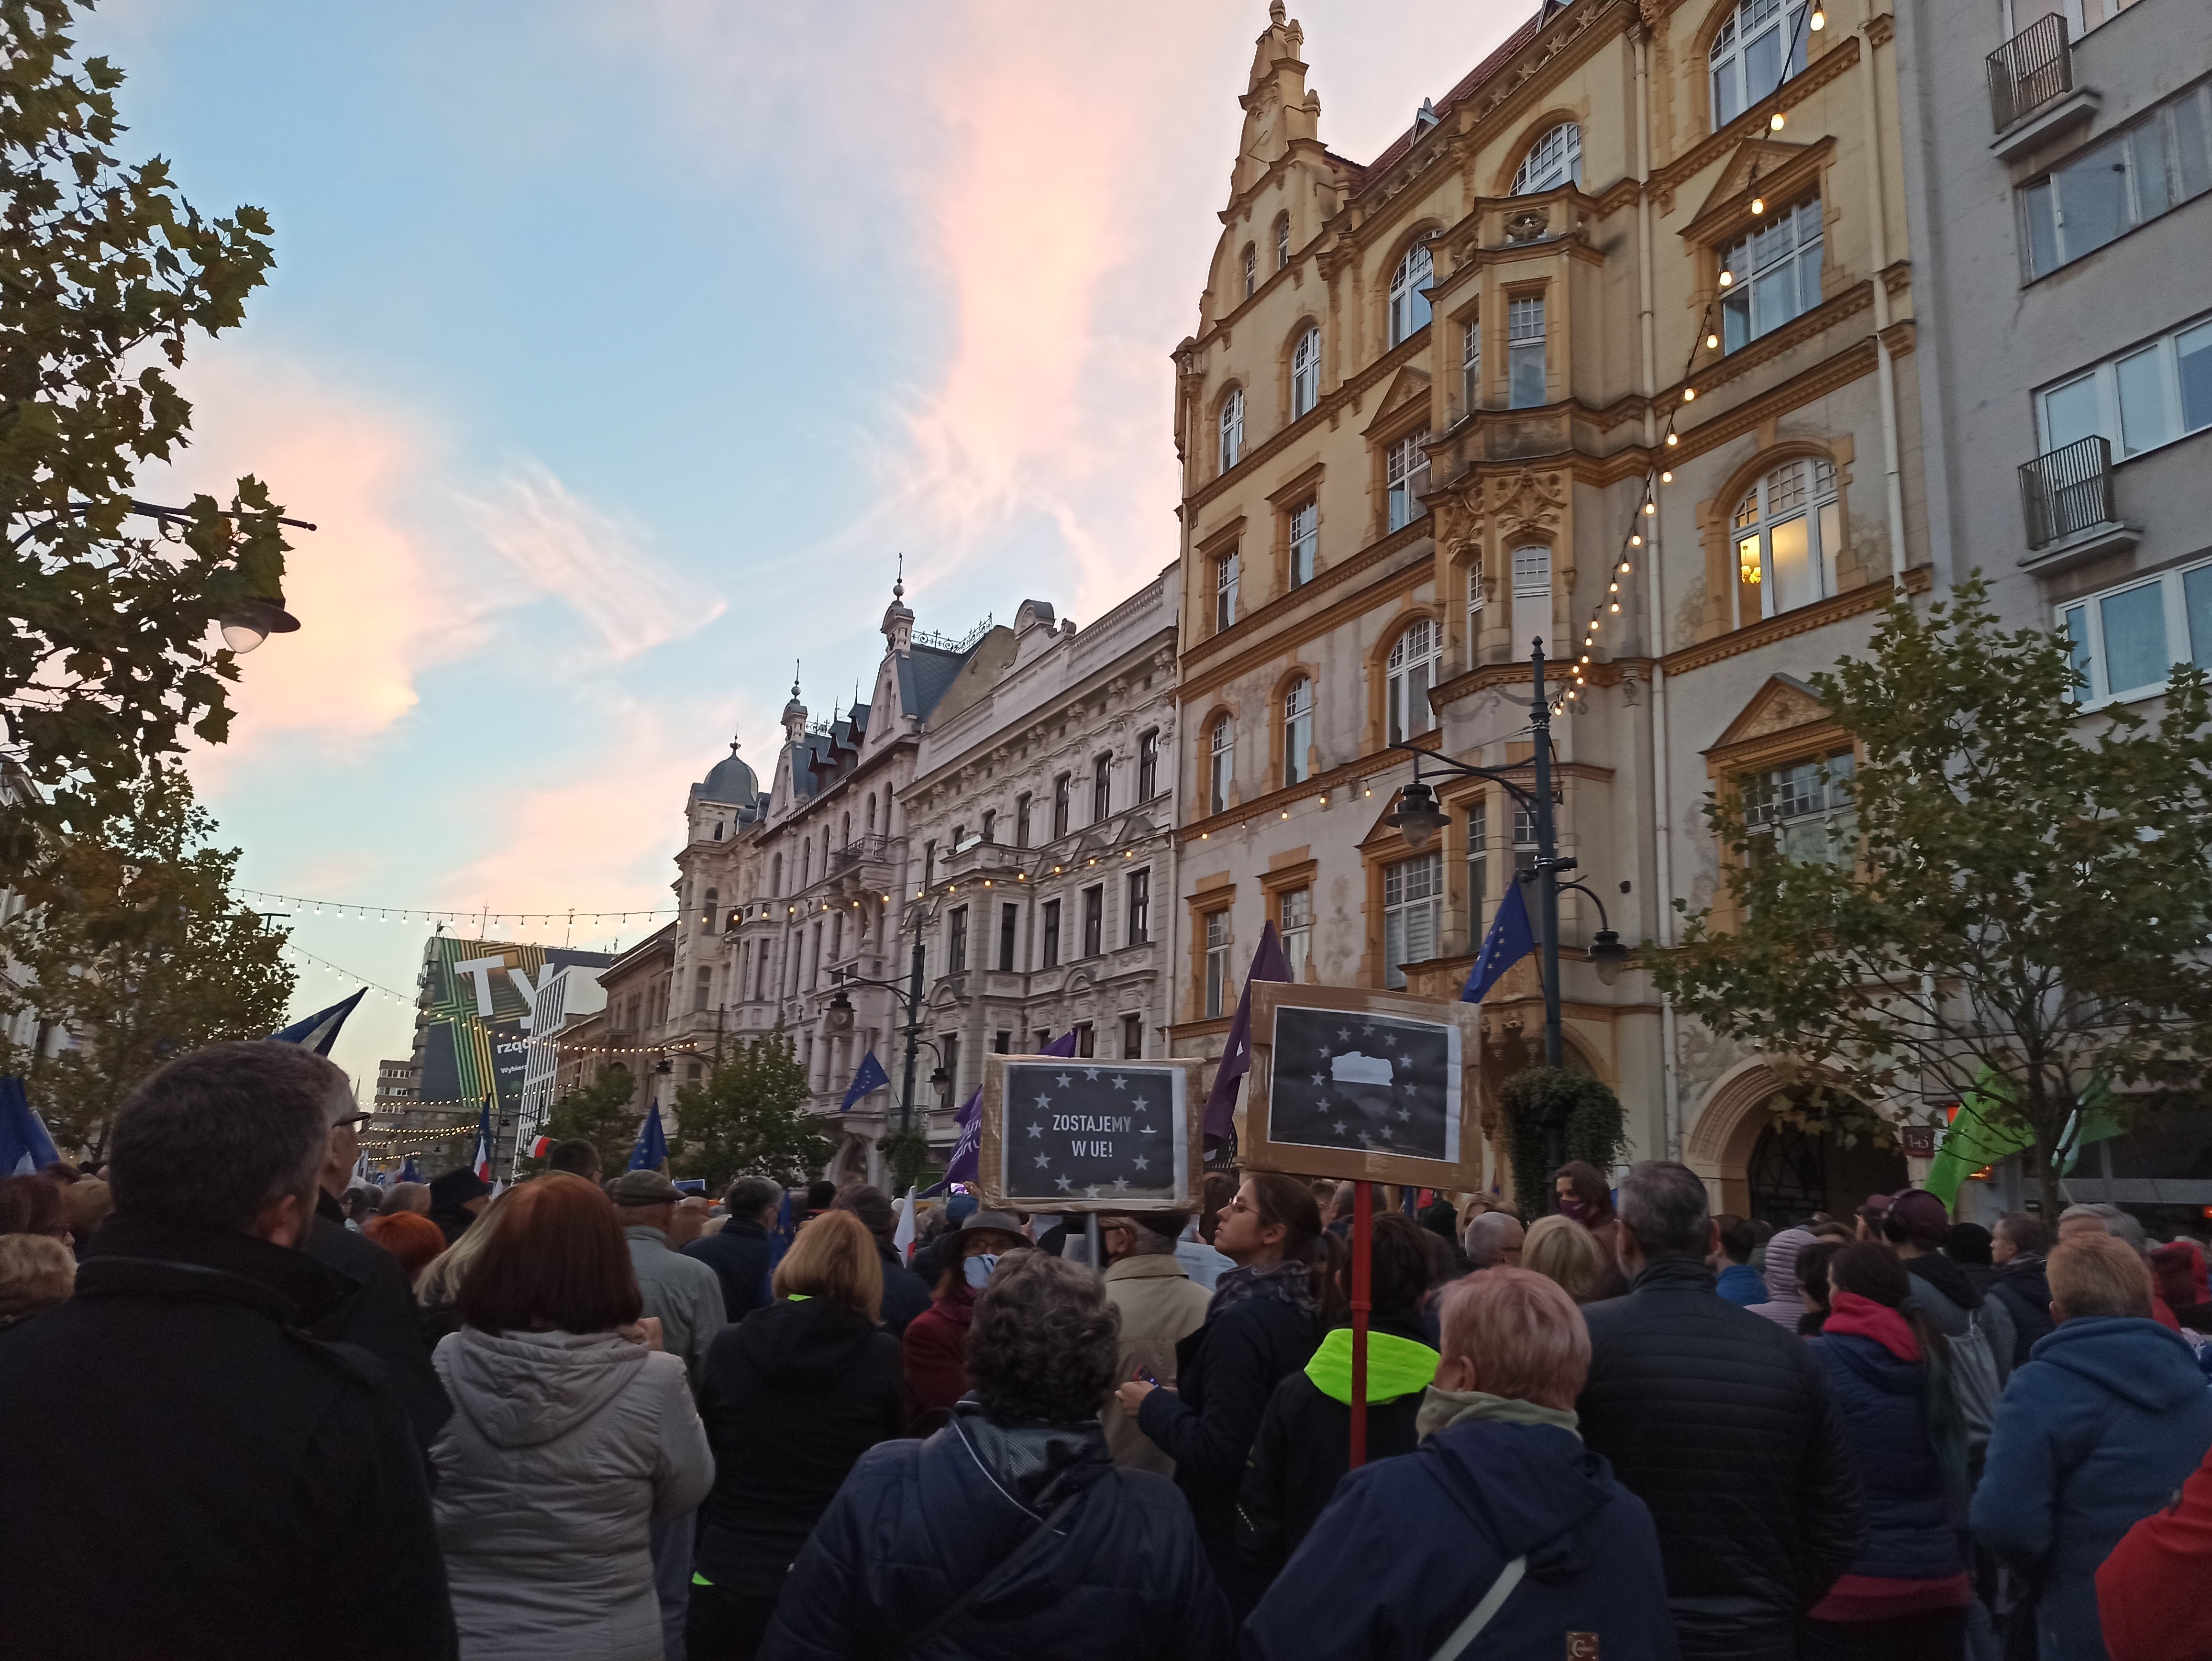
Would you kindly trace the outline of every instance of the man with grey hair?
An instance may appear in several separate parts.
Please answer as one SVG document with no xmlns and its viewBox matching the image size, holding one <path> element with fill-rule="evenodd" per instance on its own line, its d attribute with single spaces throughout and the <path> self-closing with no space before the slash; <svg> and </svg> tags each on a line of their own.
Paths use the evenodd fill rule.
<svg viewBox="0 0 2212 1661">
<path fill-rule="evenodd" d="M 9 1595 L 0 1600 L 0 1654 L 48 1658 L 255 1652 L 356 1659 L 398 1655 L 453 1658 L 458 1647 L 422 1460 L 382 1364 L 363 1350 L 313 1341 L 303 1330 L 343 1295 L 335 1275 L 300 1248 L 312 1226 L 330 1137 L 331 1099 L 346 1081 L 329 1061 L 296 1046 L 256 1042 L 215 1045 L 177 1058 L 142 1082 L 117 1117 L 110 1142 L 114 1212 L 88 1245 L 70 1301 L 0 1335 L 0 1422 L 16 1428 L 7 1460 L 9 1503 L 0 1508 L 0 1561 L 8 1564 Z"/>
<path fill-rule="evenodd" d="M 1480 1213 L 1468 1223 L 1462 1243 L 1471 1268 L 1477 1270 L 1498 1266 L 1520 1268 L 1525 1231 L 1518 1220 L 1504 1211 L 1494 1210 Z"/>
<path fill-rule="evenodd" d="M 1704 1180 L 1678 1162 L 1649 1161 L 1636 1165 L 1619 1189 L 1620 1264 L 1630 1293 L 1584 1309 L 1593 1348 L 1589 1378 L 1577 1405 L 1583 1440 L 1650 1509 L 1658 1529 L 1677 1637 L 1685 1661 L 1790 1661 L 1796 1654 L 1796 1624 L 1851 1565 L 1866 1537 L 1861 1482 L 1820 1364 L 1791 1332 L 1718 1296 L 1708 1259 L 1718 1248 Z"/>
</svg>

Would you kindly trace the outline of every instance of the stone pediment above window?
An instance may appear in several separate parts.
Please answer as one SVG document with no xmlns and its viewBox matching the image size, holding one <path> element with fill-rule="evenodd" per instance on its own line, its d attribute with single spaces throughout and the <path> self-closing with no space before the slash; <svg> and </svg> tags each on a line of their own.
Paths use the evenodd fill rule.
<svg viewBox="0 0 2212 1661">
<path fill-rule="evenodd" d="M 1377 412 L 1364 431 L 1370 435 L 1393 425 L 1417 404 L 1425 412 L 1429 406 L 1431 382 L 1428 374 L 1407 364 L 1398 370 L 1377 407 Z"/>
<path fill-rule="evenodd" d="M 1827 137 L 1808 145 L 1765 138 L 1747 139 L 1730 156 L 1705 201 L 1680 234 L 1692 244 L 1710 244 L 1741 232 L 1753 216 L 1749 205 L 1754 196 L 1764 198 L 1771 208 L 1784 207 L 1817 186 L 1822 167 L 1832 159 L 1834 140 Z"/>
<path fill-rule="evenodd" d="M 1832 720 L 1811 687 L 1802 680 L 1778 673 L 1770 678 L 1705 753 L 1714 756 L 1750 743 L 1793 731 L 1826 724 Z"/>
</svg>

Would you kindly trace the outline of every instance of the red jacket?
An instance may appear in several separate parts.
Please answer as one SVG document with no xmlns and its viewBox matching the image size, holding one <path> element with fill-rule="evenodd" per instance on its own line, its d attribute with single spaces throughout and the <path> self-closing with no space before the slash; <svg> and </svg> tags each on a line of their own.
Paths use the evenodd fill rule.
<svg viewBox="0 0 2212 1661">
<path fill-rule="evenodd" d="M 2133 1525 L 2098 1571 L 2095 1578 L 2102 1628 L 2112 1661 L 2203 1661 L 2212 1657 L 2212 1603 L 2203 1597 L 2203 1589 L 2212 1571 L 2212 1451 L 2187 1480 L 2173 1504 Z"/>
<path fill-rule="evenodd" d="M 962 1283 L 910 1320 L 902 1335 L 904 1396 L 909 1431 L 927 1435 L 941 1426 L 948 1411 L 973 1385 L 965 1363 L 965 1348 L 973 1317 L 975 1292 Z"/>
</svg>

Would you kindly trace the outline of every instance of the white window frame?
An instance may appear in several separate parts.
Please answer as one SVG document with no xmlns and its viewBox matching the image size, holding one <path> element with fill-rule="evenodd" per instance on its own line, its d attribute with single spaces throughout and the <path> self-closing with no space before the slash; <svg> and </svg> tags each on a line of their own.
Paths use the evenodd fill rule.
<svg viewBox="0 0 2212 1661">
<path fill-rule="evenodd" d="M 1481 408 L 1481 341 L 1479 315 L 1469 317 L 1462 330 L 1462 388 L 1465 411 L 1471 413 Z"/>
<path fill-rule="evenodd" d="M 1427 326 L 1431 318 L 1431 304 L 1425 291 L 1433 280 L 1433 259 L 1425 243 L 1417 242 L 1406 252 L 1394 273 L 1389 288 L 1389 342 L 1393 349 Z"/>
<path fill-rule="evenodd" d="M 1548 639 L 1553 630 L 1553 550 L 1540 544 L 1518 547 L 1511 552 L 1512 613 L 1509 656 L 1515 660 L 1524 660 L 1520 654 L 1528 650 L 1540 629 L 1524 626 L 1523 607 L 1531 614 L 1528 622 L 1540 625 L 1540 632 Z"/>
<path fill-rule="evenodd" d="M 1714 38 L 1707 56 L 1713 130 L 1720 130 L 1768 95 L 1775 87 L 1753 91 L 1747 79 L 1747 45 L 1762 45 L 1778 26 L 1784 33 L 1777 45 L 1780 72 L 1776 87 L 1803 71 L 1809 44 L 1809 28 L 1805 17 L 1808 0 L 1743 0 Z"/>
<path fill-rule="evenodd" d="M 1856 837 L 1856 804 L 1850 788 L 1856 769 L 1854 751 L 1845 749 L 1825 755 L 1801 759 L 1759 770 L 1738 782 L 1743 799 L 1746 828 L 1757 854 L 1759 838 L 1766 839 L 1769 857 L 1778 855 L 1802 863 L 1842 864 L 1855 856 Z M 1773 802 L 1771 794 L 1778 782 L 1812 768 L 1812 782 L 1820 800 L 1790 812 Z M 1787 851 L 1793 834 L 1815 825 L 1821 829 L 1820 853 L 1809 861 L 1805 851 Z M 1770 794 L 1765 805 L 1754 799 L 1753 786 L 1764 787 Z"/>
<path fill-rule="evenodd" d="M 1735 352 L 1816 307 L 1821 301 L 1825 229 L 1818 196 L 1769 215 L 1759 225 L 1724 252 L 1722 263 L 1733 279 L 1722 298 L 1723 351 Z"/>
<path fill-rule="evenodd" d="M 1249 244 L 1244 250 L 1242 258 L 1243 297 L 1249 299 L 1255 294 L 1257 285 L 1257 271 L 1256 249 Z"/>
<path fill-rule="evenodd" d="M 1507 324 L 1509 386 L 1507 408 L 1540 407 L 1549 401 L 1546 353 L 1547 309 L 1545 295 L 1509 295 Z M 1522 396 L 1523 391 L 1531 387 L 1538 394 L 1532 399 Z"/>
<path fill-rule="evenodd" d="M 1390 445 L 1386 451 L 1386 520 L 1389 531 L 1399 530 L 1428 512 L 1419 499 L 1430 484 L 1430 461 L 1425 447 L 1431 434 L 1425 424 Z"/>
<path fill-rule="evenodd" d="M 1302 675 L 1293 681 L 1285 694 L 1282 710 L 1284 755 L 1283 783 L 1286 787 L 1305 783 L 1311 775 L 1308 755 L 1312 744 L 1314 707 L 1314 683 L 1310 678 Z"/>
<path fill-rule="evenodd" d="M 1386 742 L 1402 743 L 1431 729 L 1436 721 L 1427 693 L 1437 684 L 1441 632 L 1432 620 L 1422 618 L 1407 625 L 1392 645 L 1386 666 Z"/>
<path fill-rule="evenodd" d="M 2075 666 L 2087 684 L 2075 693 L 2077 702 L 2084 709 L 2138 701 L 2163 694 L 2173 664 L 2191 662 L 2212 667 L 2212 562 L 2200 561 L 2064 601 L 2053 607 L 2054 627 L 2066 632 L 2072 640 Z M 2158 655 L 2166 661 L 2158 678 L 2135 685 L 2112 686 L 2106 626 L 2107 606 L 2154 587 L 2158 592 L 2158 614 L 2163 622 L 2165 642 Z M 2191 622 L 2192 589 L 2203 627 L 2193 631 Z"/>
<path fill-rule="evenodd" d="M 1294 421 L 1314 410 L 1318 401 L 1321 350 L 1321 333 L 1317 326 L 1304 330 L 1294 344 L 1291 363 L 1291 415 Z"/>
<path fill-rule="evenodd" d="M 1761 474 L 1740 501 L 1731 517 L 1731 551 L 1738 576 L 1739 596 L 1755 549 L 1762 618 L 1771 618 L 1833 596 L 1838 591 L 1838 569 L 1844 545 L 1838 484 L 1832 465 L 1822 457 L 1801 457 L 1780 463 Z M 1815 592 L 1808 599 L 1784 606 L 1778 596 L 1773 536 L 1802 521 L 1806 527 L 1806 569 L 1812 578 Z"/>
<path fill-rule="evenodd" d="M 1242 459 L 1244 444 L 1244 395 L 1242 387 L 1233 387 L 1225 394 L 1220 407 L 1218 421 L 1219 436 L 1219 471 L 1224 474 L 1235 467 Z"/>
<path fill-rule="evenodd" d="M 1479 619 L 1486 605 L 1486 594 L 1484 584 L 1484 561 L 1478 555 L 1468 563 L 1466 606 L 1468 620 L 1468 638 L 1471 662 L 1479 636 Z"/>
<path fill-rule="evenodd" d="M 1288 520 L 1289 587 L 1295 589 L 1313 581 L 1317 570 L 1318 498 L 1310 496 L 1291 508 Z"/>
<path fill-rule="evenodd" d="M 2033 282 L 2072 264 L 2212 190 L 2212 81 L 2206 80 L 2153 107 L 2138 119 L 2072 154 L 2016 192 L 2021 256 L 2027 279 Z M 2125 171 L 2124 223 L 2109 237 L 2074 248 L 2069 245 L 2064 191 L 2052 182 L 2077 169 L 2097 173 L 2108 167 Z M 2145 186 L 2154 167 L 2160 197 L 2145 196 Z M 2039 245 L 2048 242 L 2049 263 L 2038 258 Z"/>
<path fill-rule="evenodd" d="M 2035 392 L 2034 409 L 2040 453 L 2048 453 L 2088 434 L 2054 429 L 2050 400 L 2088 383 L 2094 387 L 2098 418 L 2092 430 L 2108 438 L 2114 462 L 2131 459 L 2212 428 L 2212 315 L 2190 320 L 2152 339 Z M 2132 396 L 2124 399 L 2124 366 L 2145 365 L 2156 375 L 2160 415 L 2166 423 L 2164 435 L 2154 439 L 2146 432 L 2129 430 Z M 2204 402 L 2195 424 L 2189 423 L 2180 371 L 2185 345 L 2192 356 L 2206 353 Z"/>
<path fill-rule="evenodd" d="M 2029 25 L 2054 9 L 2066 15 L 2070 40 L 2076 40 L 2113 19 L 2123 11 L 2137 3 L 2139 0 L 2094 0 L 2100 9 L 2094 17 L 2085 15 L 2084 0 L 2062 0 L 2054 7 L 2047 5 L 2029 20 Z M 2005 39 L 2011 40 L 2028 26 L 2018 23 L 2015 0 L 2004 0 Z"/>
<path fill-rule="evenodd" d="M 1383 949 L 1385 988 L 1398 990 L 1407 985 L 1403 965 L 1427 960 L 1437 955 L 1440 934 L 1443 887 L 1442 852 L 1438 850 L 1387 864 L 1383 869 Z"/>
<path fill-rule="evenodd" d="M 1231 944 L 1230 934 L 1230 908 L 1223 907 L 1205 914 L 1205 974 L 1203 1019 L 1218 1019 L 1227 1012 L 1228 964 Z"/>
<path fill-rule="evenodd" d="M 1278 895 L 1279 933 L 1292 983 L 1303 983 L 1310 959 L 1313 922 L 1312 891 L 1309 885 L 1284 890 Z"/>
<path fill-rule="evenodd" d="M 1275 223 L 1275 246 L 1278 271 L 1286 268 L 1290 262 L 1290 225 L 1288 213 L 1278 215 Z"/>
<path fill-rule="evenodd" d="M 1209 812 L 1217 815 L 1228 810 L 1233 782 L 1235 742 L 1233 717 L 1224 714 L 1218 717 L 1210 730 L 1209 751 Z"/>
<path fill-rule="evenodd" d="M 1228 629 L 1237 622 L 1240 581 L 1240 553 L 1237 548 L 1232 548 L 1215 558 L 1216 588 L 1214 613 L 1217 632 Z"/>
<path fill-rule="evenodd" d="M 1515 196 L 1541 192 L 1569 184 L 1579 187 L 1582 182 L 1582 139 L 1578 123 L 1566 121 L 1552 127 L 1536 139 L 1516 173 L 1509 193 Z"/>
</svg>

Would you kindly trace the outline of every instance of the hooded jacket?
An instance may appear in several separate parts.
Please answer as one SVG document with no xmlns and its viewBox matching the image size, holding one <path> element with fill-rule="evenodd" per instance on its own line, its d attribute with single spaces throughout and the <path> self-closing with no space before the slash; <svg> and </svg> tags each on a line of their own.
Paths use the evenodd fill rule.
<svg viewBox="0 0 2212 1661">
<path fill-rule="evenodd" d="M 1718 1271 L 1716 1288 L 1717 1294 L 1725 1299 L 1747 1308 L 1766 1303 L 1771 1297 L 1765 1279 L 1759 1269 L 1747 1262 L 1730 1264 Z"/>
<path fill-rule="evenodd" d="M 1478 1413 L 1430 1435 L 1413 1454 L 1366 1465 L 1349 1475 L 1243 1628 L 1243 1661 L 1306 1661 L 1306 1658 L 1364 1657 L 1375 1661 L 1429 1661 L 1514 1558 L 1527 1556 L 1526 1576 L 1500 1606 L 1473 1651 L 1480 1656 L 1549 1658 L 1584 1652 L 1570 1646 L 1569 1634 L 1595 1634 L 1603 1661 L 1674 1661 L 1679 1654 L 1651 1513 L 1573 1432 L 1553 1423 L 1514 1423 Z"/>
<path fill-rule="evenodd" d="M 2012 1366 L 2017 1367 L 2026 1364 L 2035 1343 L 2052 1331 L 2055 1325 L 2050 1313 L 2051 1294 L 2046 1275 L 2046 1258 L 2040 1255 L 2017 1256 L 1997 1270 L 1987 1293 L 1987 1301 L 2002 1304 L 2011 1321 L 2014 1335 Z"/>
<path fill-rule="evenodd" d="M 1796 1619 L 1818 1602 L 1859 1555 L 1865 1541 L 1861 1482 L 1821 1365 L 1791 1331 L 1717 1297 L 1711 1272 L 1695 1256 L 1650 1261 L 1627 1296 L 1586 1307 L 1593 1360 L 1577 1409 L 1589 1448 L 1609 1459 L 1620 1482 L 1644 1500 L 1657 1521 L 1678 1636 L 1685 1654 L 1746 1661 L 1796 1655 Z"/>
<path fill-rule="evenodd" d="M 648 1541 L 649 1524 L 696 1508 L 714 1482 L 714 1465 L 678 1356 L 644 1349 L 614 1334 L 485 1333 L 465 1328 L 441 1342 L 432 1359 L 456 1409 L 432 1451 L 439 1481 L 434 1508 L 465 1655 L 471 1661 L 521 1661 L 555 1655 L 586 1661 L 659 1661 L 664 1642 Z"/>
<path fill-rule="evenodd" d="M 947 1427 L 925 1441 L 887 1441 L 863 1454 L 801 1551 L 757 1655 L 761 1661 L 854 1661 L 896 1654 L 906 1661 L 1213 1661 L 1229 1650 L 1232 1628 L 1182 1500 L 1164 1478 L 1114 1467 L 1097 1421 L 1066 1427 L 1000 1423 L 974 1402 L 960 1402 Z M 1080 1496 L 1056 1527 L 967 1610 L 919 1645 L 906 1640 L 994 1573 L 1071 1493 Z"/>
<path fill-rule="evenodd" d="M 1959 1264 L 1935 1251 L 1904 1260 L 1913 1287 L 1905 1307 L 1920 1310 L 1945 1336 L 1955 1343 L 1966 1335 L 1977 1316 L 1996 1367 L 1999 1386 L 2010 1377 L 2016 1333 L 2006 1305 L 1986 1299 Z"/>
<path fill-rule="evenodd" d="M 899 1433 L 902 1425 L 899 1342 L 844 1305 L 819 1297 L 775 1301 L 717 1336 L 707 1359 L 699 1400 L 718 1475 L 702 1519 L 695 1565 L 697 1576 L 736 1596 L 774 1598 L 814 1524 L 863 1452 Z"/>
<path fill-rule="evenodd" d="M 307 1254 L 239 1233 L 184 1228 L 119 1212 L 94 1236 L 69 1300 L 0 1334 L 0 1422 L 10 1429 L 0 1516 L 0 1654 L 13 1661 L 198 1661 L 254 1654 L 353 1661 L 391 1656 L 452 1658 L 456 1643 L 421 1457 L 381 1361 L 366 1351 L 306 1337 L 304 1327 L 337 1307 L 353 1287 Z"/>
<path fill-rule="evenodd" d="M 2165 1506 L 2212 1446 L 2212 1396 L 2185 1341 L 2148 1318 L 2085 1317 L 2069 1320 L 2038 1343 L 1999 1401 L 1984 1476 L 1971 1506 L 1973 1532 L 1999 1558 L 2027 1576 L 2035 1592 L 2035 1619 L 2043 1661 L 2094 1661 L 2104 1655 L 2094 1573 L 2132 1524 Z"/>
<path fill-rule="evenodd" d="M 1325 1508 L 1350 1467 L 1349 1445 L 1352 1333 L 1348 1324 L 1331 1329 L 1304 1367 L 1277 1384 L 1255 1434 L 1239 1494 L 1237 1542 L 1241 1551 L 1270 1580 L 1279 1573 Z M 1418 1441 L 1416 1417 L 1440 1360 L 1413 1311 L 1377 1311 L 1370 1320 L 1367 1361 L 1366 1458 L 1371 1461 L 1413 1451 Z"/>
<path fill-rule="evenodd" d="M 1763 1277 L 1768 1291 L 1766 1299 L 1750 1303 L 1744 1306 L 1794 1333 L 1807 1308 L 1795 1264 L 1802 1250 L 1815 1242 L 1817 1237 L 1800 1226 L 1780 1231 L 1767 1242 Z"/>
<path fill-rule="evenodd" d="M 2212 1652 L 2212 1602 L 2202 1595 L 2208 1576 L 2212 1576 L 2212 1453 L 2188 1479 L 2173 1502 L 2134 1524 L 2095 1575 L 2104 1639 L 2113 1661 L 2195 1661 Z"/>
</svg>

